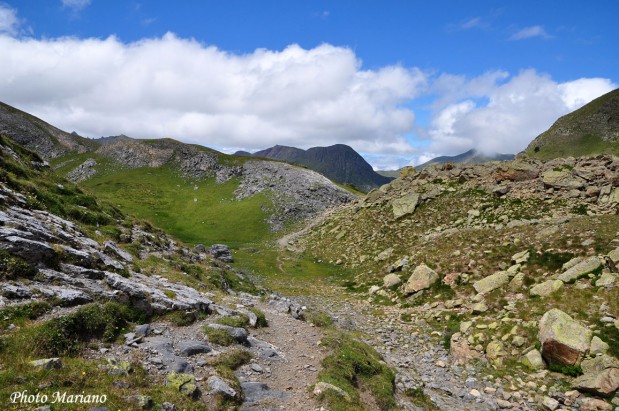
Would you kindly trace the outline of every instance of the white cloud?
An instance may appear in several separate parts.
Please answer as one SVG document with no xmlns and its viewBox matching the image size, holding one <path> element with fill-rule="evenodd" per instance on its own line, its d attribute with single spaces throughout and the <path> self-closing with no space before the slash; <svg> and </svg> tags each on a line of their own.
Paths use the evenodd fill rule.
<svg viewBox="0 0 619 411">
<path fill-rule="evenodd" d="M 611 80 L 599 78 L 585 78 L 563 83 L 557 83 L 548 76 L 539 74 L 534 70 L 526 70 L 513 77 L 495 76 L 495 85 L 476 77 L 469 81 L 459 78 L 460 86 L 465 90 L 475 90 L 484 91 L 476 94 L 469 91 L 469 96 L 477 98 L 455 98 L 451 101 L 443 100 L 443 106 L 437 109 L 428 132 L 431 141 L 428 151 L 450 155 L 458 154 L 472 148 L 488 153 L 517 153 L 526 147 L 531 140 L 544 131 L 559 117 L 580 107 L 595 98 L 617 87 Z"/>
<path fill-rule="evenodd" d="M 460 25 L 461 29 L 467 30 L 470 29 L 480 27 L 482 26 L 482 22 L 481 17 L 477 17 L 469 19 Z"/>
<path fill-rule="evenodd" d="M 76 11 L 78 11 L 88 6 L 91 2 L 91 0 L 61 0 L 63 7 L 64 7 L 70 8 Z"/>
<path fill-rule="evenodd" d="M 535 26 L 531 26 L 523 28 L 517 32 L 513 34 L 510 38 L 510 40 L 521 40 L 530 38 L 539 37 L 545 39 L 549 39 L 553 37 L 548 34 L 542 26 L 536 25 Z"/>
<path fill-rule="evenodd" d="M 7 5 L 0 3 L 0 33 L 7 33 L 13 35 L 17 33 L 20 25 L 20 20 L 18 19 L 16 10 L 12 8 Z"/>
<path fill-rule="evenodd" d="M 233 54 L 170 34 L 125 45 L 113 36 L 106 39 L 19 39 L 0 35 L 0 48 L 3 52 L 3 63 L 0 67 L 0 95 L 8 103 L 30 112 L 61 128 L 91 136 L 99 136 L 123 133 L 131 136 L 147 138 L 171 137 L 208 146 L 235 147 L 258 149 L 280 143 L 301 147 L 344 143 L 364 152 L 408 154 L 413 150 L 404 136 L 413 129 L 414 113 L 402 105 L 419 95 L 426 83 L 426 76 L 420 70 L 394 66 L 365 71 L 351 49 L 324 44 L 308 50 L 293 44 L 280 51 L 260 49 L 244 55 Z"/>
</svg>

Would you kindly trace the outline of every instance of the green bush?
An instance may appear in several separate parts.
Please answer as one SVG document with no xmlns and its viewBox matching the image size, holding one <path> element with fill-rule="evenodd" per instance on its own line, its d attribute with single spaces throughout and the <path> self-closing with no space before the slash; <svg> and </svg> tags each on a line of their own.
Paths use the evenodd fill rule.
<svg viewBox="0 0 619 411">
<path fill-rule="evenodd" d="M 558 372 L 568 376 L 575 377 L 583 375 L 583 369 L 578 365 L 562 365 L 554 363 L 549 364 L 549 370 L 554 372 Z"/>
<path fill-rule="evenodd" d="M 254 307 L 248 307 L 248 310 L 255 314 L 257 317 L 256 328 L 259 328 L 268 327 L 268 321 L 267 321 L 265 313 L 259 309 Z"/>
<path fill-rule="evenodd" d="M 234 317 L 220 317 L 214 321 L 218 324 L 229 326 L 231 327 L 244 328 L 249 325 L 249 319 L 247 315 L 242 314 Z"/>
<path fill-rule="evenodd" d="M 114 302 L 109 302 L 102 306 L 95 303 L 85 305 L 72 314 L 54 319 L 35 328 L 33 337 L 35 350 L 38 354 L 51 356 L 74 355 L 80 351 L 84 344 L 92 339 L 100 338 L 107 342 L 112 341 L 120 334 L 129 323 L 144 320 L 144 314 L 122 304 Z"/>
<path fill-rule="evenodd" d="M 208 338 L 209 341 L 215 344 L 223 346 L 229 346 L 235 343 L 236 341 L 229 333 L 224 330 L 220 329 L 212 328 L 213 327 L 204 326 L 203 329 L 204 332 Z"/>
<path fill-rule="evenodd" d="M 252 353 L 246 350 L 240 349 L 233 349 L 221 355 L 214 364 L 217 369 L 223 367 L 231 370 L 235 370 L 245 364 L 249 363 L 252 357 Z"/>
</svg>

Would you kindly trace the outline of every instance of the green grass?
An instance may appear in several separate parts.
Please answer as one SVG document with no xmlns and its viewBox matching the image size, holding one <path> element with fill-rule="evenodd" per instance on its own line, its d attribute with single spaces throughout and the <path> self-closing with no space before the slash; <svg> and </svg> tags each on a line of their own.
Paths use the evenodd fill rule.
<svg viewBox="0 0 619 411">
<path fill-rule="evenodd" d="M 526 153 L 531 156 L 543 160 L 553 159 L 559 157 L 565 157 L 572 156 L 574 157 L 594 155 L 603 153 L 608 154 L 619 155 L 619 144 L 602 140 L 599 136 L 589 135 L 580 135 L 582 136 L 571 137 L 563 144 L 558 141 L 541 147 L 536 151 L 532 150 Z"/>
<path fill-rule="evenodd" d="M 236 341 L 227 331 L 220 329 L 204 326 L 202 329 L 204 333 L 205 333 L 207 337 L 209 342 L 219 345 L 224 346 L 228 346 L 232 345 L 236 343 Z"/>
<path fill-rule="evenodd" d="M 349 335 L 335 330 L 329 330 L 328 336 L 322 339 L 323 345 L 331 349 L 331 354 L 324 358 L 322 362 L 323 369 L 318 376 L 318 380 L 335 385 L 348 393 L 351 399 L 350 403 L 340 396 L 329 391 L 322 395 L 328 404 L 330 409 L 334 411 L 345 410 L 364 409 L 357 389 L 366 389 L 380 410 L 389 410 L 397 408 L 393 394 L 395 376 L 393 371 L 382 360 L 381 356 L 371 347 L 353 338 Z"/>
<path fill-rule="evenodd" d="M 95 167 L 100 173 L 80 184 L 84 189 L 100 198 L 113 204 L 124 212 L 149 221 L 187 243 L 194 244 L 202 243 L 207 245 L 215 243 L 223 243 L 235 248 L 245 244 L 257 242 L 270 235 L 269 227 L 266 221 L 267 213 L 263 210 L 272 207 L 265 192 L 237 202 L 233 193 L 239 182 L 237 178 L 218 185 L 213 178 L 198 180 L 181 177 L 172 166 L 163 166 L 159 168 L 123 168 L 99 157 L 96 160 L 102 164 Z M 58 172 L 67 171 L 75 167 L 88 157 L 98 157 L 82 155 Z"/>
<path fill-rule="evenodd" d="M 259 328 L 268 327 L 268 321 L 267 321 L 265 313 L 259 309 L 255 307 L 248 307 L 248 310 L 255 314 L 257 317 L 256 325 L 255 328 Z"/>
<path fill-rule="evenodd" d="M 234 317 L 221 317 L 215 320 L 215 323 L 228 326 L 239 328 L 246 328 L 249 324 L 249 319 L 247 315 L 242 314 Z"/>
<path fill-rule="evenodd" d="M 229 351 L 220 355 L 217 359 L 213 365 L 218 369 L 221 368 L 225 368 L 233 371 L 237 369 L 243 365 L 249 363 L 252 357 L 252 353 L 246 350 L 242 349 L 233 349 Z"/>
</svg>

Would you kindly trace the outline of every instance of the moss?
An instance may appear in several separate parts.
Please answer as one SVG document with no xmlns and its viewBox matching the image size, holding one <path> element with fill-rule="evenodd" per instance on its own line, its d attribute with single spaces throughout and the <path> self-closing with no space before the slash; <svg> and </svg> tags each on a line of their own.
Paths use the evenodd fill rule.
<svg viewBox="0 0 619 411">
<path fill-rule="evenodd" d="M 215 323 L 232 327 L 241 328 L 246 328 L 249 324 L 249 319 L 247 315 L 242 314 L 234 317 L 222 317 L 215 320 Z"/>
<path fill-rule="evenodd" d="M 390 410 L 397 406 L 393 395 L 395 374 L 382 360 L 379 354 L 371 347 L 354 339 L 350 336 L 333 330 L 322 342 L 332 350 L 331 354 L 323 359 L 322 364 L 323 368 L 318 377 L 319 381 L 327 382 L 341 388 L 348 393 L 351 399 L 351 403 L 338 396 L 325 396 L 331 410 L 346 410 L 361 406 L 359 394 L 356 389 L 357 386 L 363 386 L 368 388 L 370 394 L 381 410 Z"/>
<path fill-rule="evenodd" d="M 255 307 L 248 307 L 248 310 L 255 314 L 257 317 L 256 326 L 254 327 L 259 328 L 268 327 L 268 321 L 267 321 L 265 313 L 259 309 Z"/>
<path fill-rule="evenodd" d="M 229 333 L 224 330 L 205 326 L 202 329 L 208 338 L 208 340 L 212 343 L 223 346 L 229 346 L 235 343 L 236 341 Z"/>
<path fill-rule="evenodd" d="M 240 349 L 233 349 L 220 355 L 213 365 L 217 368 L 221 368 L 223 367 L 234 371 L 243 365 L 249 363 L 252 357 L 252 353 L 246 350 Z"/>
</svg>

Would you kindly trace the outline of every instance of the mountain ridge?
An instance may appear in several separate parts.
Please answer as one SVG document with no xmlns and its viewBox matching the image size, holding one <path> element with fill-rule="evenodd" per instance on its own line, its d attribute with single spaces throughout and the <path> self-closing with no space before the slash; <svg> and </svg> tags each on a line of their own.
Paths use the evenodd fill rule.
<svg viewBox="0 0 619 411">
<path fill-rule="evenodd" d="M 327 147 L 314 147 L 304 150 L 294 147 L 279 145 L 253 153 L 252 156 L 280 160 L 303 166 L 312 169 L 341 184 L 350 185 L 361 191 L 367 192 L 374 188 L 389 182 L 391 178 L 382 176 L 375 172 L 362 156 L 349 146 L 342 144 L 337 144 Z"/>
</svg>

